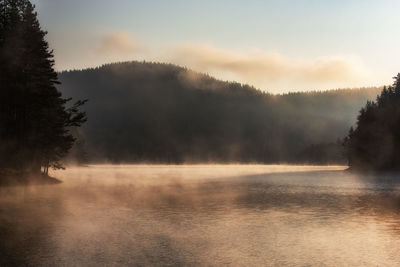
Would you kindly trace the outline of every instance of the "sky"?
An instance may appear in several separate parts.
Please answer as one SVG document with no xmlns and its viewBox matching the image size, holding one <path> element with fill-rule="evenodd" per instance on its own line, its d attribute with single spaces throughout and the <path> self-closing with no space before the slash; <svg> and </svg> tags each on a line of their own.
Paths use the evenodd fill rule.
<svg viewBox="0 0 400 267">
<path fill-rule="evenodd" d="M 42 28 L 48 31 L 47 40 L 54 51 L 57 70 L 80 69 L 99 66 L 106 63 L 135 60 L 164 62 L 176 64 L 209 74 L 223 80 L 232 80 L 252 85 L 262 90 L 274 93 L 383 85 L 392 83 L 392 77 L 400 71 L 400 36 L 396 31 L 400 26 L 400 1 L 396 0 L 262 0 L 205 0 L 199 1 L 183 0 L 34 0 Z"/>
</svg>

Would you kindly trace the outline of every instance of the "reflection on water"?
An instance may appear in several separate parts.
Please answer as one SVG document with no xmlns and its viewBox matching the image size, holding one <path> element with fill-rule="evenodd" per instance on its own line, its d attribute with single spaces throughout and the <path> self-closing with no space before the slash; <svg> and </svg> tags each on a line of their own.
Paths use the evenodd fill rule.
<svg viewBox="0 0 400 267">
<path fill-rule="evenodd" d="M 342 167 L 319 167 L 210 165 L 206 166 L 93 166 L 85 168 L 72 168 L 64 172 L 54 173 L 65 182 L 61 185 L 0 188 L 0 266 L 155 266 L 171 265 L 176 266 L 218 266 L 222 265 L 243 266 L 400 266 L 400 196 L 395 177 L 363 177 L 344 172 Z"/>
</svg>

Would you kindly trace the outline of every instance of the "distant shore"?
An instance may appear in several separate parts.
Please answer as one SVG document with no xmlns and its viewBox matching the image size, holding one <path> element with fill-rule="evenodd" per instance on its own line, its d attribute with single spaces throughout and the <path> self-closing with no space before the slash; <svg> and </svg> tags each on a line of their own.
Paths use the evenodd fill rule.
<svg viewBox="0 0 400 267">
<path fill-rule="evenodd" d="M 379 170 L 363 168 L 358 168 L 350 166 L 344 171 L 354 174 L 365 175 L 370 176 L 374 176 L 382 178 L 382 177 L 391 178 L 400 178 L 400 170 L 393 169 L 383 170 Z"/>
</svg>

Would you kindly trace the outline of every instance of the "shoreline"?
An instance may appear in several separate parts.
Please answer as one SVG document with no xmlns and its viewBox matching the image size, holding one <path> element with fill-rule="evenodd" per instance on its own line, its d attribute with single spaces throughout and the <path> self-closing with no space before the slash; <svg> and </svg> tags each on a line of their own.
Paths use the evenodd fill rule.
<svg viewBox="0 0 400 267">
<path fill-rule="evenodd" d="M 31 174 L 13 170 L 0 170 L 0 187 L 18 186 L 37 185 L 53 185 L 62 183 L 62 181 L 56 178 L 46 175 L 42 174 L 36 175 Z"/>
</svg>

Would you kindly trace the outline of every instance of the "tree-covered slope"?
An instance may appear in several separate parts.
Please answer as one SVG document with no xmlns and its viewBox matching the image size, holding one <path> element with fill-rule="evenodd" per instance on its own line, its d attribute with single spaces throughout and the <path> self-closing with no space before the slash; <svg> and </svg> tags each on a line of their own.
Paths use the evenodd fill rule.
<svg viewBox="0 0 400 267">
<path fill-rule="evenodd" d="M 385 87 L 378 97 L 376 101 L 370 101 L 361 109 L 357 119 L 356 129 L 351 129 L 349 135 L 346 139 L 348 161 L 351 168 L 356 170 L 367 171 L 400 171 L 400 156 L 399 152 L 400 146 L 400 72 L 395 78 L 394 86 Z"/>
<path fill-rule="evenodd" d="M 227 162 L 274 162 L 295 161 L 298 155 L 302 155 L 302 161 L 307 161 L 306 153 L 312 144 L 331 143 L 346 135 L 350 126 L 354 124 L 358 111 L 368 99 L 374 99 L 379 92 L 379 88 L 347 89 L 322 92 L 296 93 L 281 95 L 273 95 L 262 92 L 250 86 L 229 82 L 220 81 L 208 76 L 177 66 L 168 64 L 137 62 L 128 62 L 107 65 L 97 68 L 78 71 L 61 72 L 59 76 L 61 82 L 60 89 L 65 96 L 77 99 L 90 99 L 85 108 L 89 119 L 82 131 L 89 159 L 93 161 L 130 162 L 206 162 L 210 161 Z"/>
</svg>

